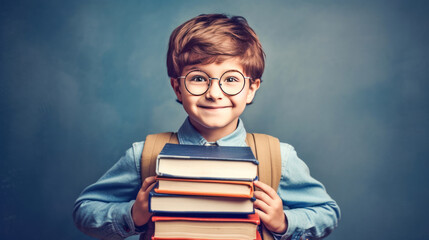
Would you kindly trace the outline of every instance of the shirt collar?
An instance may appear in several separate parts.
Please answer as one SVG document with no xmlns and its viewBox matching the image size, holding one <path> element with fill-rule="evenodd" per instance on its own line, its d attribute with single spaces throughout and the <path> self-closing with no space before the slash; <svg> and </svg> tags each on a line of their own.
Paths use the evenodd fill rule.
<svg viewBox="0 0 429 240">
<path fill-rule="evenodd" d="M 208 143 L 191 124 L 188 117 L 184 122 L 178 131 L 178 139 L 180 144 L 201 145 L 205 145 Z M 215 142 L 219 146 L 247 146 L 246 141 L 246 131 L 243 123 L 241 119 L 239 119 L 237 127 L 235 131 L 228 135 Z"/>
</svg>

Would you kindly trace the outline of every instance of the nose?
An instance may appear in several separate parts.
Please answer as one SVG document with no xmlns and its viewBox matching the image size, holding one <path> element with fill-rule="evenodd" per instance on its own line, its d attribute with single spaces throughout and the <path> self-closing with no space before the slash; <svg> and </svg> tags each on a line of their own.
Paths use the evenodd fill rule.
<svg viewBox="0 0 429 240">
<path fill-rule="evenodd" d="M 223 93 L 222 89 L 220 87 L 220 79 L 215 78 L 211 78 L 210 81 L 210 85 L 205 95 L 206 95 L 206 98 L 211 99 L 218 99 L 222 98 L 224 94 Z M 214 81 L 215 79 L 217 82 L 216 84 Z"/>
</svg>

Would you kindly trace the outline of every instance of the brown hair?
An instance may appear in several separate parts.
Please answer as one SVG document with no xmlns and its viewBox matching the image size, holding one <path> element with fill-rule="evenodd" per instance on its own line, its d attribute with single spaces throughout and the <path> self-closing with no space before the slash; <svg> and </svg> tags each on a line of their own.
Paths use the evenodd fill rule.
<svg viewBox="0 0 429 240">
<path fill-rule="evenodd" d="M 170 37 L 167 55 L 167 67 L 169 77 L 176 78 L 180 76 L 184 67 L 188 65 L 201 64 L 207 64 L 215 62 L 221 62 L 230 57 L 238 57 L 240 60 L 246 74 L 253 79 L 260 79 L 263 73 L 265 65 L 265 55 L 256 33 L 249 26 L 245 18 L 238 16 L 229 17 L 223 14 L 203 14 L 189 20 L 178 27 L 173 31 Z"/>
</svg>

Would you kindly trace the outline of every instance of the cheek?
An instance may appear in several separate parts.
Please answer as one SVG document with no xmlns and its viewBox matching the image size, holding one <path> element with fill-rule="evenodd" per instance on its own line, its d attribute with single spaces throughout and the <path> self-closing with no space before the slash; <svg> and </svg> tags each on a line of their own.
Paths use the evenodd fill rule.
<svg viewBox="0 0 429 240">
<path fill-rule="evenodd" d="M 235 96 L 236 98 L 235 102 L 236 101 L 238 103 L 246 105 L 247 101 L 248 100 L 250 96 L 250 92 L 249 89 L 243 89 L 243 91 L 239 94 Z"/>
<path fill-rule="evenodd" d="M 251 102 L 253 100 L 253 96 L 254 92 L 250 89 L 247 89 L 246 92 L 246 103 Z"/>
<path fill-rule="evenodd" d="M 189 110 L 196 106 L 197 105 L 198 97 L 196 96 L 191 95 L 187 94 L 183 94 L 185 95 L 182 95 L 182 104 L 185 109 L 185 110 Z"/>
<path fill-rule="evenodd" d="M 232 98 L 230 98 L 230 99 L 234 106 L 240 109 L 244 109 L 246 105 L 247 95 L 245 94 L 240 94 L 238 95 L 237 95 Z"/>
</svg>

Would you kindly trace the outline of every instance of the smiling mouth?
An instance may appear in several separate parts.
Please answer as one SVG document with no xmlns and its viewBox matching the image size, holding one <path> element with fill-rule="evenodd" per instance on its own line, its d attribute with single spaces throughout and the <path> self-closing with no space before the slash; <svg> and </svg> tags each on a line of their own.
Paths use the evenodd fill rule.
<svg viewBox="0 0 429 240">
<path fill-rule="evenodd" d="M 199 106 L 200 108 L 209 109 L 221 109 L 228 108 L 231 106 Z"/>
</svg>

